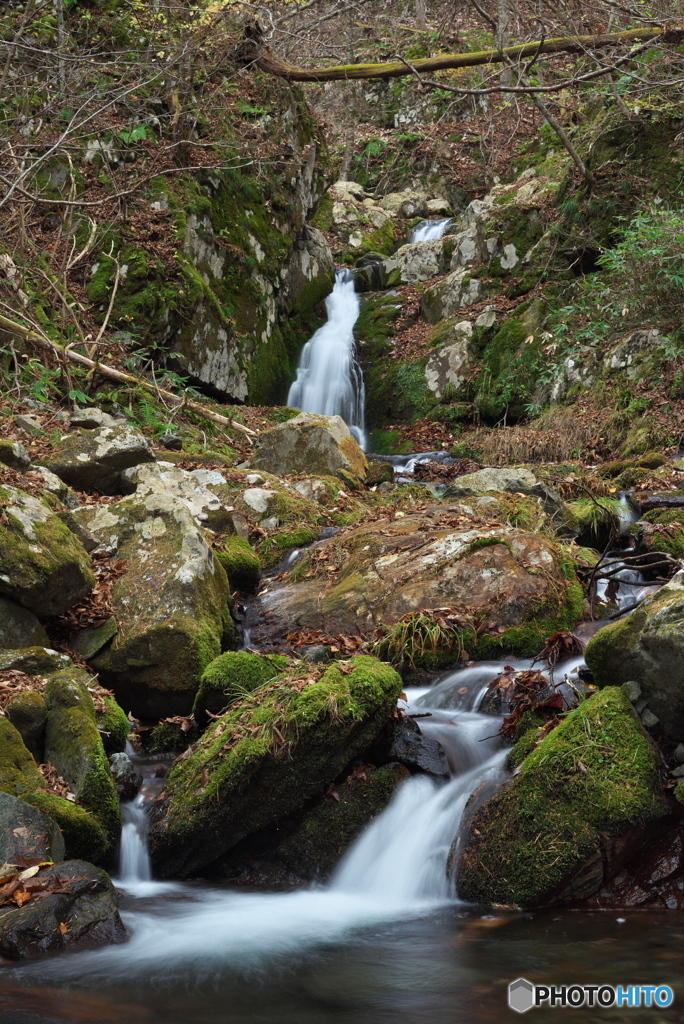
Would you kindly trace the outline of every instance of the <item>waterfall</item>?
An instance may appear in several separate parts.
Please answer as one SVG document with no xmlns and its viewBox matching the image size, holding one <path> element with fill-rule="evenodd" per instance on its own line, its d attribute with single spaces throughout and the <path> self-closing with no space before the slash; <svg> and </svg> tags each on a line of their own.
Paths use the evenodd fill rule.
<svg viewBox="0 0 684 1024">
<path fill-rule="evenodd" d="M 408 243 L 413 243 L 439 239 L 445 234 L 447 229 L 452 222 L 454 218 L 446 218 L 437 220 L 424 220 L 414 227 L 410 232 L 408 238 Z"/>
<path fill-rule="evenodd" d="M 123 825 L 121 837 L 119 868 L 119 881 L 125 887 L 130 887 L 131 883 L 150 882 L 152 877 L 150 860 L 147 847 L 147 819 L 144 796 L 141 792 L 133 801 L 122 804 Z"/>
<path fill-rule="evenodd" d="M 362 373 L 355 357 L 355 343 L 353 329 L 360 312 L 360 299 L 355 291 L 353 273 L 347 269 L 337 270 L 334 288 L 326 300 L 327 322 L 317 330 L 302 350 L 296 378 L 290 389 L 287 400 L 288 406 L 305 411 L 329 416 L 338 415 L 342 417 L 361 446 L 365 448 L 365 393 Z"/>
</svg>

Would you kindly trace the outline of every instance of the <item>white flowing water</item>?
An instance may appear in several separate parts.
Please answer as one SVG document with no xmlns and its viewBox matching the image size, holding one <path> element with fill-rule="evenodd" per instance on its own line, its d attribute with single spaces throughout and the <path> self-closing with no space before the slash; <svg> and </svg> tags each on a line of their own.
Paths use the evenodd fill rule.
<svg viewBox="0 0 684 1024">
<path fill-rule="evenodd" d="M 454 218 L 445 218 L 436 220 L 424 220 L 411 230 L 408 237 L 408 243 L 413 243 L 430 240 L 435 240 L 440 238 L 445 234 L 447 229 L 452 222 Z"/>
<path fill-rule="evenodd" d="M 360 312 L 360 297 L 355 291 L 353 273 L 344 269 L 337 271 L 333 290 L 326 300 L 327 322 L 317 330 L 302 350 L 296 378 L 289 391 L 287 402 L 288 406 L 305 411 L 329 416 L 340 415 L 361 446 L 365 449 L 365 392 L 362 371 L 355 357 L 355 342 L 353 329 Z"/>
</svg>

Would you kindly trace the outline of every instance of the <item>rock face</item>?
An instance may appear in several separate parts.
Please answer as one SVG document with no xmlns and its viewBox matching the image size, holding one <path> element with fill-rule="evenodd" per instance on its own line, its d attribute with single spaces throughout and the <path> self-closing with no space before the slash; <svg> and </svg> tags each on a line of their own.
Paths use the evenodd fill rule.
<svg viewBox="0 0 684 1024">
<path fill-rule="evenodd" d="M 472 902 L 536 906 L 589 898 L 618 873 L 624 862 L 649 840 L 647 830 L 668 819 L 671 810 L 661 788 L 658 751 L 641 728 L 622 689 L 611 688 L 583 702 L 525 758 L 516 777 L 504 789 L 475 812 L 462 854 L 457 841 L 452 848 L 451 865 L 457 871 L 458 896 Z M 600 737 L 600 742 L 587 743 L 587 736 Z"/>
<path fill-rule="evenodd" d="M 49 647 L 49 640 L 45 631 L 34 614 L 27 609 L 19 606 L 4 598 L 0 598 L 0 650 L 10 650 L 35 646 Z"/>
<path fill-rule="evenodd" d="M 473 327 L 468 321 L 463 321 L 453 327 L 451 334 L 456 336 L 455 340 L 434 352 L 429 357 L 425 370 L 428 388 L 437 398 L 441 398 L 447 385 L 455 389 L 462 384 L 473 365 L 476 357 L 476 347 L 473 341 Z"/>
<path fill-rule="evenodd" d="M 682 666 L 684 657 L 684 571 L 680 571 L 654 595 L 645 601 L 628 617 L 603 627 L 587 645 L 586 660 L 599 687 L 619 685 L 633 680 L 641 686 L 642 696 L 652 714 L 656 716 L 662 729 L 674 740 L 684 740 L 684 692 L 681 685 Z"/>
<path fill-rule="evenodd" d="M 28 750 L 39 763 L 43 763 L 45 729 L 48 715 L 48 707 L 42 694 L 35 691 L 25 691 L 14 696 L 6 705 L 5 714 L 14 727 L 18 730 Z"/>
<path fill-rule="evenodd" d="M 61 831 L 50 816 L 20 799 L 0 791 L 0 864 L 15 864 L 16 857 L 39 858 L 43 861 L 61 862 L 64 858 L 65 847 Z"/>
<path fill-rule="evenodd" d="M 364 482 L 367 471 L 367 462 L 363 453 L 340 416 L 327 417 L 305 412 L 261 434 L 255 446 L 255 452 L 250 461 L 251 467 L 278 475 L 301 474 L 352 477 Z"/>
<path fill-rule="evenodd" d="M 79 430 L 66 436 L 54 446 L 53 453 L 46 462 L 47 468 L 68 484 L 80 490 L 98 490 L 104 494 L 113 495 L 123 493 L 121 487 L 121 473 L 132 466 L 155 461 L 155 457 L 149 443 L 145 437 L 126 423 L 94 430 Z"/>
<path fill-rule="evenodd" d="M 189 472 L 163 463 L 136 466 L 122 473 L 122 486 L 126 493 L 135 493 L 139 499 L 152 494 L 161 494 L 174 495 L 183 502 L 195 520 L 215 532 L 226 533 L 234 533 L 234 528 L 230 511 L 211 488 L 225 484 L 225 478 L 220 472 L 203 469 L 194 470 Z"/>
<path fill-rule="evenodd" d="M 307 802 L 340 774 L 346 764 L 372 743 L 394 708 L 402 686 L 400 677 L 391 667 L 366 656 L 359 656 L 348 662 L 329 667 L 317 681 L 309 682 L 309 675 L 292 675 L 260 688 L 253 697 L 247 697 L 210 726 L 194 752 L 177 760 L 169 777 L 165 798 L 150 833 L 150 850 L 159 874 L 189 876 L 221 857 L 245 837 L 264 828 Z"/>
<path fill-rule="evenodd" d="M 21 907 L 9 906 L 0 907 L 0 955 L 12 959 L 34 956 L 73 947 L 88 948 L 125 941 L 126 932 L 117 909 L 115 891 L 107 873 L 83 861 L 73 860 L 46 869 L 40 874 L 41 879 L 54 878 L 65 891 L 33 900 Z"/>
<path fill-rule="evenodd" d="M 567 588 L 560 566 L 560 553 L 554 544 L 530 532 L 505 526 L 481 525 L 473 521 L 472 528 L 454 529 L 428 518 L 415 517 L 364 525 L 322 543 L 317 549 L 317 565 L 340 565 L 336 578 L 309 579 L 264 593 L 259 602 L 264 628 L 277 630 L 299 628 L 320 629 L 333 635 L 349 632 L 369 636 L 380 625 L 391 625 L 408 614 L 431 608 L 462 608 L 466 617 L 485 618 L 499 628 L 518 626 L 532 618 L 544 606 L 560 614 Z"/>
<path fill-rule="evenodd" d="M 120 627 L 111 642 L 93 660 L 105 686 L 114 690 L 119 702 L 136 715 L 155 718 L 189 711 L 204 668 L 222 650 L 222 642 L 234 643 L 234 628 L 227 608 L 228 580 L 184 501 L 170 493 L 153 491 L 139 499 L 137 494 L 107 507 L 84 509 L 78 513 L 105 548 L 128 562 L 127 572 L 114 583 L 113 606 Z"/>
<path fill-rule="evenodd" d="M 93 587 L 95 580 L 86 551 L 53 511 L 51 507 L 37 496 L 9 486 L 2 486 L 0 496 L 7 522 L 0 532 L 0 594 L 27 608 L 40 618 L 59 615 L 85 596 Z"/>
</svg>

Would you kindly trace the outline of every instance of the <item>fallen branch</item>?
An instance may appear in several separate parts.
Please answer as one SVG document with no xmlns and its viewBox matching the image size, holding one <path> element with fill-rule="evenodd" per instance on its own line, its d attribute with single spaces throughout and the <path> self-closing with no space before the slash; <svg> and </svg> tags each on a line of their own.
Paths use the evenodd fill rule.
<svg viewBox="0 0 684 1024">
<path fill-rule="evenodd" d="M 145 380 L 92 359 L 68 348 L 63 347 L 52 341 L 45 335 L 16 322 L 0 314 L 0 328 L 5 330 L 44 350 L 82 366 L 116 382 L 139 387 L 156 396 L 161 396 L 168 400 L 182 404 L 189 410 L 199 416 L 223 426 L 230 427 L 246 434 L 251 445 L 251 438 L 259 436 L 257 432 L 234 420 L 206 408 L 201 404 L 175 394 Z"/>
<path fill-rule="evenodd" d="M 679 23 L 662 26 L 645 26 L 615 33 L 556 38 L 515 45 L 501 49 L 493 49 L 462 54 L 445 54 L 434 57 L 414 59 L 411 69 L 404 61 L 370 64 L 351 64 L 317 68 L 303 68 L 291 64 L 272 52 L 263 44 L 260 32 L 252 26 L 247 27 L 240 49 L 240 58 L 246 63 L 253 63 L 263 71 L 291 81 L 310 82 L 380 79 L 402 77 L 412 73 L 412 69 L 419 73 L 464 68 L 524 59 L 538 55 L 564 52 L 585 54 L 589 51 L 657 39 L 667 43 L 679 43 L 684 37 L 684 24 Z"/>
</svg>

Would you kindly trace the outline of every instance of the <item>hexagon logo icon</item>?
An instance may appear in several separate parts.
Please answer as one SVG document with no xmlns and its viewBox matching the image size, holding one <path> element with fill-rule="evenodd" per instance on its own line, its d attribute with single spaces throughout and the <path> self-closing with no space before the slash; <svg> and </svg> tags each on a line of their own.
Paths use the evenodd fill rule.
<svg viewBox="0 0 684 1024">
<path fill-rule="evenodd" d="M 534 986 L 524 978 L 520 978 L 509 984 L 508 995 L 508 1004 L 510 1008 L 519 1013 L 523 1013 L 534 1007 Z"/>
</svg>

